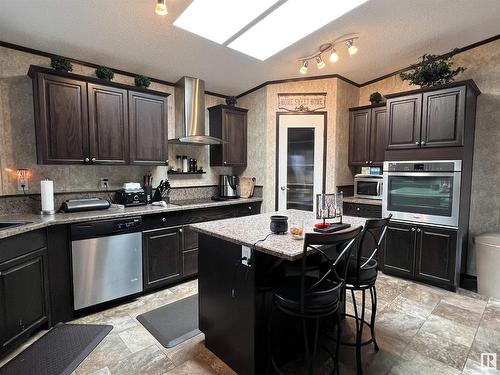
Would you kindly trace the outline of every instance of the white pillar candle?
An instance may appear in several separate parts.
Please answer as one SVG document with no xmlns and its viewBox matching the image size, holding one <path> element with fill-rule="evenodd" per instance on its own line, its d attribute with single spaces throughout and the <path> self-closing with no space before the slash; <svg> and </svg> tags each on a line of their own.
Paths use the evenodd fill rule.
<svg viewBox="0 0 500 375">
<path fill-rule="evenodd" d="M 50 212 L 54 210 L 54 198 L 53 185 L 53 181 L 49 180 L 42 180 L 41 183 L 41 202 L 42 212 Z"/>
</svg>

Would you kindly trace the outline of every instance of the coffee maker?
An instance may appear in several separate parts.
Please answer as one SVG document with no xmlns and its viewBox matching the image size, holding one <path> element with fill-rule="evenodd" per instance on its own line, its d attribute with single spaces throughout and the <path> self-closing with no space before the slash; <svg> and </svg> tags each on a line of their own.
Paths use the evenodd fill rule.
<svg viewBox="0 0 500 375">
<path fill-rule="evenodd" d="M 240 185 L 238 176 L 228 175 L 219 175 L 219 198 L 224 199 L 234 199 L 240 197 Z"/>
</svg>

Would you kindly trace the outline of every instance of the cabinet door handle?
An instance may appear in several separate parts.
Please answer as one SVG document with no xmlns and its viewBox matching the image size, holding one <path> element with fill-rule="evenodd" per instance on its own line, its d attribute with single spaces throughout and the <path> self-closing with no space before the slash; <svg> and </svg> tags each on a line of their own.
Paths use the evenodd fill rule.
<svg viewBox="0 0 500 375">
<path fill-rule="evenodd" d="M 421 144 L 423 146 L 425 146 L 426 142 L 424 141 L 422 141 Z"/>
<path fill-rule="evenodd" d="M 169 160 L 167 160 L 169 159 L 165 160 L 165 163 L 168 167 L 169 163 Z"/>
<path fill-rule="evenodd" d="M 370 161 L 365 161 L 365 164 L 368 164 L 369 162 Z"/>
<path fill-rule="evenodd" d="M 225 161 L 222 163 L 225 165 L 228 163 Z"/>
<path fill-rule="evenodd" d="M 90 160 L 87 156 L 84 160 L 85 163 L 89 163 L 90 161 Z"/>
<path fill-rule="evenodd" d="M 414 226 L 413 228 L 412 226 L 411 231 L 414 232 L 415 230 Z"/>
<path fill-rule="evenodd" d="M 92 163 L 96 162 L 96 158 L 94 157 L 91 159 Z"/>
<path fill-rule="evenodd" d="M 419 228 L 415 231 L 420 232 L 421 232 L 421 229 Z"/>
<path fill-rule="evenodd" d="M 369 164 L 372 164 L 373 162 L 374 161 L 369 161 Z"/>
<path fill-rule="evenodd" d="M 0 270 L 0 279 L 3 275 L 3 274 Z"/>
<path fill-rule="evenodd" d="M 166 221 L 167 221 L 165 217 L 162 217 L 161 219 L 162 223 L 166 223 Z"/>
<path fill-rule="evenodd" d="M 358 207 L 355 209 L 358 211 L 360 211 L 360 208 Z"/>
<path fill-rule="evenodd" d="M 183 229 L 181 227 L 179 230 L 179 233 L 183 233 Z"/>
<path fill-rule="evenodd" d="M 417 141 L 416 140 L 415 145 L 420 145 L 420 143 L 421 142 Z"/>
</svg>

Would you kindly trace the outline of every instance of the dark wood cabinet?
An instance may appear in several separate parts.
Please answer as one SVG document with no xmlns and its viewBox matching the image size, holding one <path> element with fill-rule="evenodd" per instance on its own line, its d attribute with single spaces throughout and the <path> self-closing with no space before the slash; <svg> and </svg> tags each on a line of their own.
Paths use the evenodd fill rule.
<svg viewBox="0 0 500 375">
<path fill-rule="evenodd" d="M 172 228 L 160 229 L 143 232 L 143 270 L 144 290 L 151 290 L 168 284 L 182 277 L 182 227 L 174 227 Z"/>
<path fill-rule="evenodd" d="M 89 156 L 87 102 L 87 84 L 81 81 L 49 74 L 39 74 L 33 82 L 38 164 L 83 164 Z"/>
<path fill-rule="evenodd" d="M 416 236 L 416 261 L 415 274 L 419 279 L 452 284 L 454 275 L 455 257 L 457 241 L 457 231 L 453 230 L 443 229 L 431 227 L 416 227 Z"/>
<path fill-rule="evenodd" d="M 421 139 L 421 147 L 430 147 L 463 146 L 463 138 L 465 118 L 465 85 L 453 88 L 423 93 L 423 97 Z"/>
<path fill-rule="evenodd" d="M 387 150 L 456 147 L 464 146 L 464 135 L 467 121 L 473 127 L 474 117 L 466 117 L 466 113 L 475 113 L 476 97 L 480 92 L 472 80 L 456 82 L 441 86 L 421 89 L 402 93 L 387 95 Z M 401 156 L 409 159 L 413 156 L 401 155 L 395 156 L 401 160 Z M 419 155 L 415 155 L 414 161 L 423 158 Z M 441 158 L 451 157 L 442 154 Z"/>
<path fill-rule="evenodd" d="M 167 164 L 167 141 L 168 135 L 167 122 L 167 98 L 169 94 L 101 80 L 71 73 L 55 71 L 44 67 L 31 66 L 28 74 L 33 80 L 35 119 L 38 164 L 118 164 L 163 165 Z"/>
<path fill-rule="evenodd" d="M 387 109 L 388 113 L 387 126 L 387 149 L 399 149 L 419 147 L 420 141 L 421 110 L 422 102 L 422 94 L 415 94 L 389 99 L 387 101 Z"/>
<path fill-rule="evenodd" d="M 382 206 L 380 205 L 364 204 L 348 202 L 344 201 L 343 204 L 343 214 L 349 216 L 363 217 L 370 218 L 382 218 Z"/>
<path fill-rule="evenodd" d="M 385 125 L 386 121 L 385 117 L 386 113 L 385 105 L 378 105 L 374 106 L 369 106 L 353 108 L 350 109 L 349 149 L 349 165 L 354 166 L 381 165 L 383 164 L 386 144 L 385 146 Z"/>
<path fill-rule="evenodd" d="M 456 288 L 455 271 L 455 263 L 457 248 L 457 230 L 428 226 L 398 223 L 391 222 L 388 227 L 384 243 L 381 267 L 385 273 L 401 276 L 429 283 L 450 289 Z"/>
<path fill-rule="evenodd" d="M 95 84 L 88 83 L 88 90 L 89 135 L 90 149 L 90 158 L 92 163 L 113 164 L 128 164 L 129 160 L 129 140 L 128 117 L 128 105 L 127 90 Z"/>
<path fill-rule="evenodd" d="M 382 267 L 385 273 L 389 271 L 395 275 L 408 276 L 413 275 L 413 267 L 415 256 L 415 228 L 412 226 L 390 223 L 386 232 Z"/>
<path fill-rule="evenodd" d="M 167 122 L 167 98 L 154 95 L 130 91 L 129 94 L 129 115 L 131 164 L 154 165 L 168 164 L 167 137 L 168 137 Z"/>
<path fill-rule="evenodd" d="M 183 268 L 184 276 L 191 276 L 197 274 L 198 270 L 198 233 L 188 227 L 183 227 Z"/>
<path fill-rule="evenodd" d="M 49 309 L 47 267 L 47 251 L 45 247 L 7 261 L 0 263 L 0 307 L 0 336 L 1 346 L 0 353 L 6 351 L 20 339 L 28 335 L 36 329 L 49 321 Z"/>
<path fill-rule="evenodd" d="M 247 109 L 223 105 L 219 105 L 209 108 L 209 119 L 210 135 L 227 141 L 222 145 L 210 145 L 210 166 L 241 166 L 243 167 L 247 165 Z"/>
</svg>

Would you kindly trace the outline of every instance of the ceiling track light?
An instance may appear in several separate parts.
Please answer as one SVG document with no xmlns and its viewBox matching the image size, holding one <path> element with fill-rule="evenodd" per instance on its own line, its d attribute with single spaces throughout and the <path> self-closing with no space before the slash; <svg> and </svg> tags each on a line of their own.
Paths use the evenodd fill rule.
<svg viewBox="0 0 500 375">
<path fill-rule="evenodd" d="M 310 55 L 302 57 L 298 59 L 301 63 L 299 71 L 302 75 L 307 73 L 309 60 L 315 60 L 318 69 L 323 69 L 326 65 L 323 60 L 322 55 L 330 51 L 329 61 L 333 63 L 337 62 L 340 58 L 338 53 L 335 47 L 343 44 L 347 47 L 347 51 L 350 56 L 354 55 L 359 49 L 354 45 L 354 41 L 360 37 L 356 34 L 347 34 L 336 39 L 332 42 L 321 45 L 317 51 Z"/>
<path fill-rule="evenodd" d="M 157 0 L 157 1 L 155 9 L 155 13 L 158 15 L 164 16 L 168 14 L 167 4 L 167 0 Z"/>
</svg>

